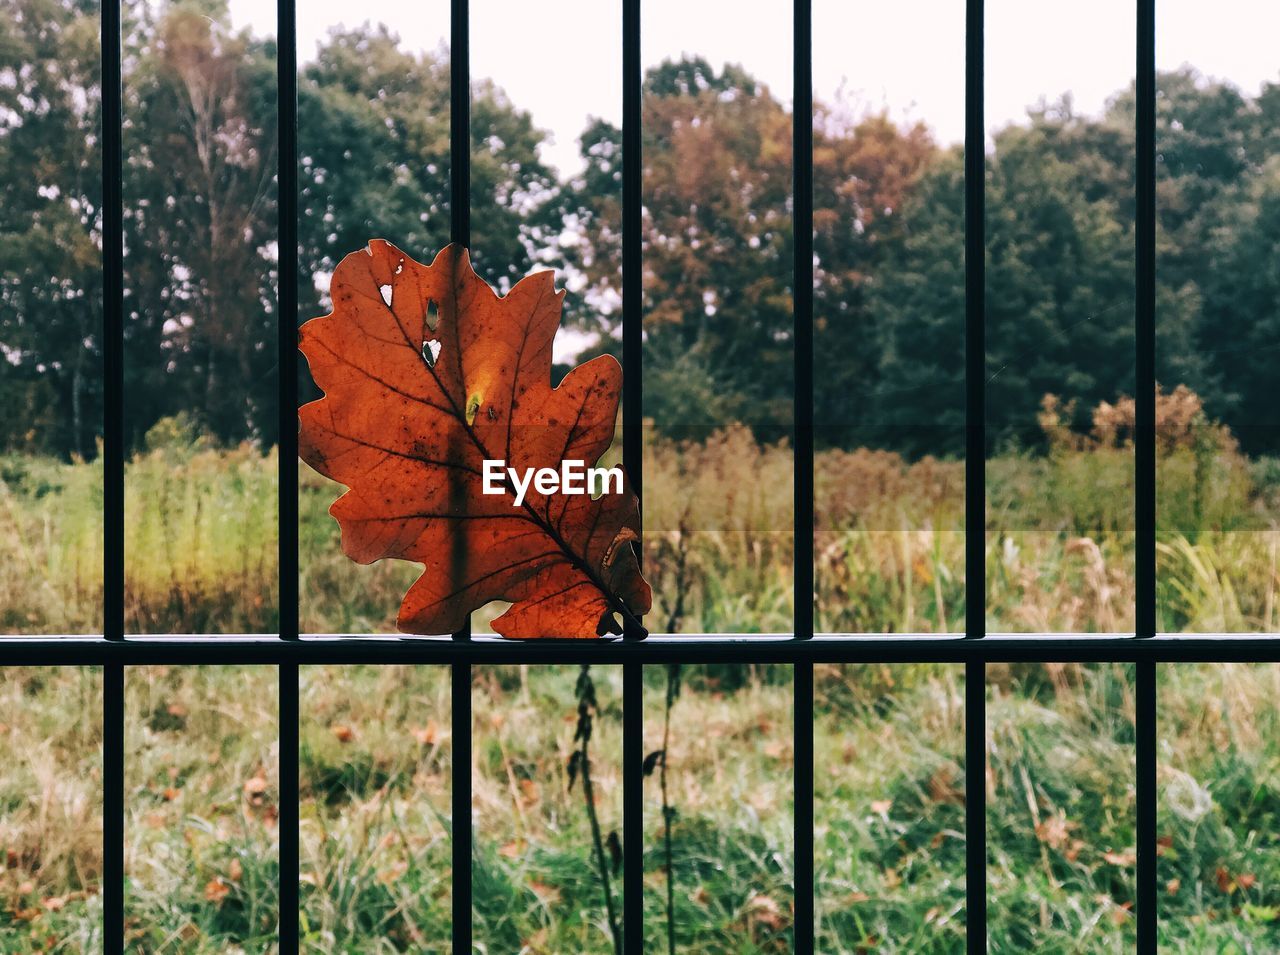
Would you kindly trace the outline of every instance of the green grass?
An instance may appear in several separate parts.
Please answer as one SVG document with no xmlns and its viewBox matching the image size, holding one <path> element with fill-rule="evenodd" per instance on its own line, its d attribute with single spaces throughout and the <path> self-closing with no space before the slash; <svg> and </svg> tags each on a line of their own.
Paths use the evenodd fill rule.
<svg viewBox="0 0 1280 955">
<path fill-rule="evenodd" d="M 963 673 L 958 666 L 820 666 L 816 672 L 815 819 L 819 949 L 825 953 L 962 951 L 964 932 Z M 150 668 L 130 669 L 127 680 L 127 922 L 132 952 L 271 952 L 276 914 L 275 674 L 270 668 Z M 449 711 L 446 671 L 393 666 L 302 669 L 301 823 L 304 945 L 308 952 L 444 952 L 450 935 Z M 1108 952 L 1132 950 L 1134 885 L 1133 702 L 1129 667 L 992 667 L 988 675 L 989 765 L 987 776 L 991 951 Z M 1280 946 L 1280 848 L 1276 841 L 1280 760 L 1276 666 L 1161 666 L 1159 873 L 1162 944 L 1176 951 L 1271 951 Z M 674 707 L 671 758 L 677 940 L 682 952 L 757 953 L 789 951 L 792 925 L 791 689 L 787 667 L 685 667 L 683 690 Z M 611 947 L 580 789 L 569 790 L 565 767 L 574 741 L 574 667 L 476 668 L 474 684 L 474 934 L 477 952 L 608 953 Z M 84 668 L 8 669 L 0 680 L 6 772 L 0 780 L 0 952 L 91 951 L 100 946 L 100 725 L 99 673 Z M 621 676 L 615 667 L 594 669 L 601 711 L 591 755 L 599 816 L 605 832 L 621 827 Z M 647 947 L 665 951 L 665 881 L 656 775 L 646 781 L 645 902 Z M 646 671 L 646 750 L 660 746 L 664 669 Z"/>
<path fill-rule="evenodd" d="M 963 684 L 957 667 L 820 667 L 815 725 L 818 928 L 822 952 L 957 952 L 964 934 Z M 435 668 L 302 668 L 302 934 L 308 952 L 445 951 L 450 930 L 449 696 L 447 675 Z M 267 668 L 138 669 L 128 677 L 128 929 L 136 952 L 270 951 L 276 916 L 275 672 Z M 988 676 L 991 950 L 1116 951 L 1133 945 L 1132 691 L 1127 669 L 1102 666 L 992 668 Z M 1276 842 L 1280 749 L 1274 666 L 1161 668 L 1161 931 L 1170 949 L 1250 952 L 1280 949 L 1280 853 Z M 790 679 L 784 668 L 689 668 L 672 716 L 676 933 L 682 952 L 785 952 L 792 933 Z M 612 948 L 580 789 L 567 786 L 575 723 L 572 668 L 476 668 L 474 690 L 475 935 L 478 952 L 608 952 Z M 0 951 L 88 951 L 100 946 L 100 679 L 94 671 L 67 668 L 0 673 Z M 271 632 L 276 626 L 275 452 L 213 448 L 187 434 L 156 440 L 127 465 L 128 626 L 132 632 Z M 792 620 L 790 450 L 730 428 L 702 446 L 647 442 L 646 570 L 655 588 L 654 628 L 711 632 L 786 631 Z M 1010 452 L 988 462 L 988 629 L 1118 631 L 1132 626 L 1131 451 L 1058 447 L 1045 457 Z M 818 456 L 816 607 L 822 627 L 868 631 L 955 631 L 964 621 L 963 464 L 862 450 Z M 1275 631 L 1280 473 L 1272 462 L 1170 449 L 1161 460 L 1158 604 L 1163 630 Z M 0 457 L 0 631 L 91 633 L 101 628 L 101 466 Z M 343 557 L 328 509 L 339 489 L 305 468 L 299 488 L 303 630 L 388 633 L 415 566 L 383 562 L 361 568 Z M 597 668 L 600 713 L 591 753 L 603 833 L 621 830 L 620 674 Z M 656 776 L 646 782 L 645 932 L 654 951 L 666 947 L 666 885 Z M 646 674 L 646 753 L 661 746 L 662 668 Z"/>
</svg>

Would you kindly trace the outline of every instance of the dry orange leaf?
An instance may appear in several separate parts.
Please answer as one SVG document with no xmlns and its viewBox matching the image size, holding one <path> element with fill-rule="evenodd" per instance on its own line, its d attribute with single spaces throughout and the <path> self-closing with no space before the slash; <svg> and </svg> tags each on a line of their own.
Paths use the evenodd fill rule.
<svg viewBox="0 0 1280 955">
<path fill-rule="evenodd" d="M 344 725 L 334 725 L 330 727 L 330 731 L 339 742 L 344 743 L 350 743 L 355 737 L 355 732 L 351 727 Z"/>
<path fill-rule="evenodd" d="M 788 756 L 790 748 L 787 742 L 780 740 L 776 740 L 768 743 L 763 747 L 763 752 L 766 757 L 773 759 L 782 759 Z"/>
<path fill-rule="evenodd" d="M 639 532 L 638 501 L 629 486 L 595 499 L 585 494 L 539 493 L 532 484 L 520 508 L 511 494 L 483 495 L 485 460 L 500 461 L 522 473 L 572 460 L 594 467 L 613 440 L 621 381 L 621 365 L 605 355 L 572 369 L 557 388 L 551 388 L 552 341 L 559 324 L 563 292 L 555 290 L 551 271 L 535 272 L 500 297 L 473 271 L 465 248 L 448 245 L 430 265 L 421 265 L 384 240 L 376 240 L 339 263 L 331 282 L 332 313 L 303 325 L 299 345 L 324 396 L 300 409 L 300 455 L 314 469 L 349 488 L 330 509 L 342 529 L 342 550 L 360 564 L 391 557 L 421 563 L 425 570 L 403 598 L 396 623 L 404 633 L 437 634 L 458 631 L 476 608 L 498 599 L 513 604 L 492 626 L 502 636 L 588 638 L 616 632 L 650 608 L 651 596 L 631 546 Z"/>
<path fill-rule="evenodd" d="M 783 925 L 783 917 L 781 909 L 777 902 L 769 896 L 764 894 L 755 894 L 747 901 L 747 912 L 750 919 L 757 923 L 762 924 L 772 930 L 777 930 Z"/>
<path fill-rule="evenodd" d="M 499 855 L 509 859 L 515 859 L 520 857 L 522 853 L 522 844 L 518 841 L 511 841 L 501 846 L 498 851 Z"/>
<path fill-rule="evenodd" d="M 1121 852 L 1109 851 L 1103 852 L 1103 860 L 1110 864 L 1121 867 L 1131 867 L 1136 864 L 1136 853 L 1132 850 L 1125 850 Z"/>
<path fill-rule="evenodd" d="M 216 878 L 209 881 L 206 885 L 204 891 L 204 897 L 206 901 L 216 904 L 221 904 L 231 892 L 231 886 L 220 878 Z"/>
<path fill-rule="evenodd" d="M 540 798 L 540 790 L 538 785 L 534 780 L 526 778 L 519 779 L 520 800 L 523 807 L 528 808 L 537 804 Z"/>
<path fill-rule="evenodd" d="M 528 884 L 530 888 L 542 904 L 553 905 L 558 904 L 562 899 L 562 895 L 559 889 L 555 887 L 539 881 L 531 879 Z"/>
</svg>

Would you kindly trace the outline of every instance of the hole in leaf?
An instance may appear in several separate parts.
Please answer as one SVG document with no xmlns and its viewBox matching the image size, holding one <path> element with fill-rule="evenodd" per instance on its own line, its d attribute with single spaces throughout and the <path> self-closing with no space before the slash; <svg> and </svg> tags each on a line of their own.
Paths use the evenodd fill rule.
<svg viewBox="0 0 1280 955">
<path fill-rule="evenodd" d="M 392 286 L 388 284 L 385 284 L 378 287 L 385 304 L 390 308 L 392 303 Z"/>
<path fill-rule="evenodd" d="M 428 328 L 433 331 L 437 329 L 439 322 L 439 313 L 437 305 L 434 300 L 429 300 L 427 304 L 426 316 L 425 318 Z"/>
<path fill-rule="evenodd" d="M 422 352 L 422 356 L 428 367 L 434 369 L 442 347 L 441 342 L 437 340 L 423 341 Z"/>
</svg>

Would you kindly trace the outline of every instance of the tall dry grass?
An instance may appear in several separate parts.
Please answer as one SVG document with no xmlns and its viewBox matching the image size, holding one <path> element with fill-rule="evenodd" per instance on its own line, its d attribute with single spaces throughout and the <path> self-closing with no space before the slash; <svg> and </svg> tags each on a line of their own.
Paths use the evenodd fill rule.
<svg viewBox="0 0 1280 955">
<path fill-rule="evenodd" d="M 987 461 L 986 567 L 988 631 L 1124 632 L 1133 628 L 1133 402 L 1126 400 L 1094 409 L 1092 430 L 1077 434 L 1065 426 L 1070 410 L 1048 397 L 1039 417 L 1049 445 L 1044 453 L 1008 449 Z M 215 449 L 179 422 L 160 426 L 126 468 L 126 608 L 130 632 L 271 632 L 277 627 L 276 457 L 251 448 Z M 656 597 L 649 625 L 658 632 L 787 632 L 793 619 L 793 451 L 785 442 L 762 444 L 743 426 L 730 426 L 696 443 L 648 436 L 645 443 L 644 565 Z M 954 632 L 965 618 L 964 462 L 927 457 L 913 462 L 884 450 L 821 451 L 815 461 L 815 612 L 818 629 L 828 632 Z M 1280 570 L 1280 463 L 1243 457 L 1227 429 L 1207 419 L 1197 397 L 1182 387 L 1158 397 L 1158 599 L 1162 631 L 1274 631 L 1279 624 L 1276 591 Z M 91 633 L 101 629 L 101 466 L 10 456 L 0 459 L 0 539 L 12 558 L 0 564 L 0 630 L 8 632 Z M 394 632 L 395 610 L 419 568 L 391 560 L 358 567 L 341 554 L 338 529 L 326 511 L 341 489 L 304 466 L 299 483 L 301 624 L 305 632 Z M 473 625 L 481 632 L 502 607 L 479 611 Z"/>
</svg>

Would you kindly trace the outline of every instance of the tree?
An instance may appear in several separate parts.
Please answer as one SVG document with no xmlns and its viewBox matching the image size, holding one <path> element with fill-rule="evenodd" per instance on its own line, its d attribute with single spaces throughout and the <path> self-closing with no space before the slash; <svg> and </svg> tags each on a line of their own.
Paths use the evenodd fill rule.
<svg viewBox="0 0 1280 955">
<path fill-rule="evenodd" d="M 87 0 L 15 0 L 0 10 L 0 401 L 7 412 L 0 416 L 0 447 L 93 457 L 101 423 L 101 213 L 98 3 Z"/>
<path fill-rule="evenodd" d="M 300 213 L 299 318 L 318 316 L 326 305 L 321 289 L 340 258 L 378 236 L 425 256 L 450 241 L 450 72 L 445 51 L 417 54 L 401 51 L 397 37 L 384 26 L 355 29 L 334 31 L 314 62 L 305 66 L 299 87 Z M 477 272 L 504 289 L 530 270 L 550 224 L 557 223 L 559 190 L 554 176 L 537 155 L 545 135 L 490 82 L 475 83 L 472 96 L 471 245 Z"/>
<path fill-rule="evenodd" d="M 1132 393 L 1134 378 L 1134 219 L 1124 208 L 1132 203 L 1133 179 L 1107 157 L 1123 155 L 1132 131 L 1122 125 L 1077 118 L 1068 104 L 1032 114 L 1029 127 L 1011 126 L 995 134 L 995 151 L 989 165 L 986 236 L 987 258 L 987 323 L 986 346 L 988 440 L 993 444 L 1011 440 L 1025 447 L 1042 441 L 1034 414 L 1046 392 L 1078 399 L 1079 414 L 1121 393 Z"/>
<path fill-rule="evenodd" d="M 1225 388 L 1219 402 L 1242 447 L 1256 453 L 1280 454 L 1280 409 L 1276 401 L 1276 359 L 1280 338 L 1280 157 L 1274 157 L 1247 188 L 1245 201 L 1228 210 L 1228 220 L 1219 228 L 1210 245 L 1210 268 L 1204 291 L 1204 310 L 1200 331 L 1204 342 L 1212 342 L 1211 361 Z"/>
<path fill-rule="evenodd" d="M 697 432 L 738 419 L 765 431 L 782 432 L 790 429 L 792 392 L 791 247 L 791 117 L 766 89 L 737 66 L 716 71 L 703 59 L 687 59 L 654 67 L 646 76 L 643 114 L 645 367 L 645 413 L 665 429 Z M 580 140 L 587 169 L 576 185 L 581 214 L 574 223 L 583 235 L 574 264 L 586 275 L 598 299 L 619 288 L 621 255 L 618 186 L 621 134 L 612 124 L 597 120 Z M 608 316 L 612 332 L 619 316 Z"/>
<path fill-rule="evenodd" d="M 125 84 L 126 390 L 128 432 L 135 445 L 158 416 L 185 411 L 192 413 L 207 432 L 227 442 L 274 443 L 277 427 L 275 370 L 276 312 L 275 81 L 274 48 L 229 28 L 226 9 L 179 0 L 154 11 L 144 3 L 135 7 Z"/>
<path fill-rule="evenodd" d="M 930 264 L 930 275 L 921 278 L 916 291 L 946 295 L 955 290 L 943 287 L 950 267 L 962 261 L 947 258 L 948 236 L 933 233 L 927 246 L 918 244 L 924 218 L 936 212 L 933 194 L 916 201 L 922 177 L 940 161 L 939 151 L 922 123 L 899 129 L 884 113 L 855 118 L 839 104 L 816 110 L 814 152 L 814 325 L 815 419 L 819 444 L 853 447 L 868 443 L 902 447 L 915 439 L 907 433 L 921 423 L 923 415 L 946 410 L 937 406 L 941 392 L 914 384 L 927 369 L 953 378 L 954 369 L 938 366 L 948 362 L 948 332 L 942 326 L 897 328 L 886 289 L 904 297 L 915 294 L 908 285 L 897 283 L 916 265 Z M 889 370 L 885 348 L 911 347 L 907 341 L 897 341 L 899 329 L 907 339 L 924 343 L 923 364 Z M 884 429 L 886 412 L 899 407 L 906 396 L 915 422 L 894 421 L 893 434 Z M 947 315 L 917 302 L 913 312 L 928 317 Z M 878 298 L 884 307 L 877 312 L 872 303 Z M 924 450 L 934 445 L 932 437 L 923 442 Z"/>
</svg>

